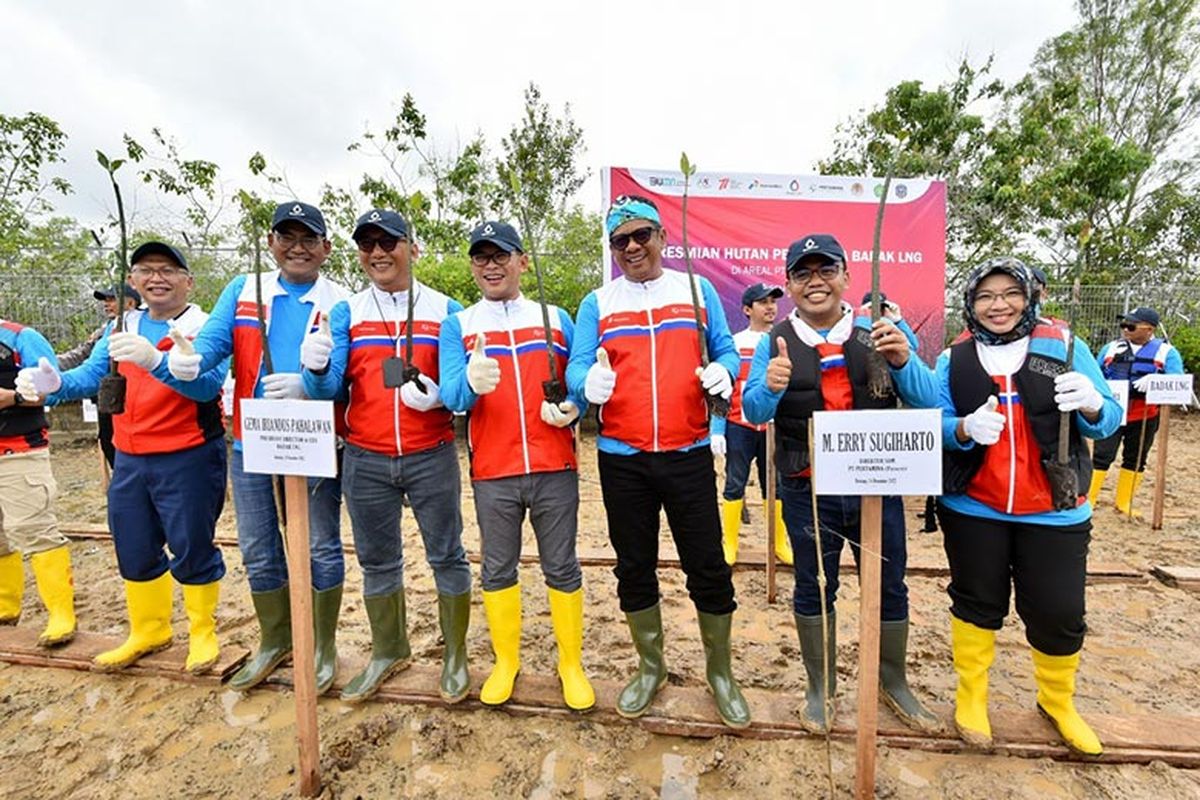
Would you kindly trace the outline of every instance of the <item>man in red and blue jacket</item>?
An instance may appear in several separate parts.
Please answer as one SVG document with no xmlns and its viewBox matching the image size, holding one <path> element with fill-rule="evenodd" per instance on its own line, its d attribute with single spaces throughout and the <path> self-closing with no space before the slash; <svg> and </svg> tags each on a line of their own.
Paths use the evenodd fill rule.
<svg viewBox="0 0 1200 800">
<path fill-rule="evenodd" d="M 1096 441 L 1093 452 L 1093 470 L 1088 500 L 1095 506 L 1108 471 L 1120 449 L 1123 454 L 1115 495 L 1115 507 L 1118 512 L 1137 516 L 1131 504 L 1143 477 L 1149 451 L 1154 441 L 1159 423 L 1159 406 L 1146 404 L 1146 392 L 1149 376 L 1160 374 L 1183 374 L 1184 368 L 1181 356 L 1175 347 L 1155 334 L 1160 322 L 1159 313 L 1151 308 L 1139 307 L 1120 317 L 1121 338 L 1106 344 L 1097 357 L 1106 380 L 1129 382 L 1128 406 L 1124 424 L 1112 435 Z"/>
<path fill-rule="evenodd" d="M 52 389 L 58 376 L 54 351 L 48 341 L 34 328 L 0 319 L 0 624 L 15 624 L 20 617 L 24 587 L 23 554 L 29 554 L 38 590 L 50 617 L 37 642 L 42 646 L 61 645 L 72 640 L 76 625 L 71 564 L 65 536 L 59 530 L 53 506 L 57 488 L 50 465 L 48 423 L 41 398 Z"/>
<path fill-rule="evenodd" d="M 373 209 L 360 216 L 353 234 L 361 265 L 372 285 L 333 307 L 328 331 L 311 332 L 301 348 L 304 388 L 310 397 L 332 399 L 348 390 L 346 447 L 343 462 L 343 481 L 358 561 L 362 568 L 364 601 L 372 633 L 372 654 L 367 667 L 344 687 L 341 698 L 355 703 L 368 699 L 390 674 L 408 665 L 411 655 L 406 629 L 401 520 L 403 499 L 408 499 L 423 539 L 426 558 L 434 574 L 444 647 L 440 694 L 448 702 L 459 702 L 469 690 L 465 640 L 470 608 L 470 573 L 461 539 L 460 475 L 451 414 L 442 401 L 439 383 L 438 337 L 445 318 L 463 308 L 458 302 L 414 279 L 411 268 L 419 252 L 406 220 L 393 210 Z M 412 364 L 406 363 L 410 291 L 412 304 Z"/>
<path fill-rule="evenodd" d="M 599 407 L 599 468 L 610 538 L 617 555 L 618 596 L 640 658 L 638 671 L 618 698 L 617 711 L 628 718 L 644 715 L 666 679 L 657 575 L 659 514 L 665 508 L 693 603 L 696 607 L 707 660 L 707 677 L 723 722 L 739 729 L 750 724 L 750 711 L 731 672 L 730 633 L 735 601 L 730 568 L 723 555 L 706 394 L 729 399 L 740 362 L 718 295 L 706 278 L 695 279 L 700 308 L 693 306 L 688 274 L 663 268 L 662 258 L 667 239 L 656 204 L 641 196 L 621 196 L 614 202 L 605 219 L 612 255 L 623 274 L 586 296 L 580 307 L 567 375 L 568 388 Z M 702 367 L 697 331 L 698 314 L 711 362 Z"/>
<path fill-rule="evenodd" d="M 556 377 L 563 379 L 574 328 L 568 313 L 554 306 L 545 309 L 551 328 L 547 331 L 540 304 L 523 297 L 519 283 L 529 264 L 518 232 L 506 222 L 488 221 L 471 231 L 469 251 L 473 276 L 484 297 L 478 303 L 447 318 L 441 329 L 439 348 L 443 400 L 452 411 L 468 413 L 468 438 L 476 513 L 481 535 L 483 596 L 496 662 L 480 693 L 481 702 L 495 706 L 510 699 L 514 680 L 520 668 L 521 596 L 518 573 L 523 524 L 527 510 L 536 537 L 558 649 L 558 670 L 565 702 L 572 710 L 583 711 L 594 706 L 595 694 L 582 668 L 583 612 L 582 575 L 576 553 L 579 494 L 573 425 L 586 405 L 580 391 L 557 403 L 544 399 L 543 383 L 551 379 L 548 356 L 554 359 Z M 547 332 L 553 345 L 548 355 Z"/>
<path fill-rule="evenodd" d="M 189 651 L 184 668 L 195 674 L 206 672 L 220 655 L 214 618 L 225 564 L 214 542 L 215 528 L 225 502 L 226 450 L 221 410 L 221 388 L 228 370 L 228 358 L 189 383 L 170 376 L 165 355 L 182 340 L 196 336 L 208 315 L 187 300 L 194 283 L 183 254 L 169 244 L 152 240 L 139 246 L 132 254 L 131 278 L 147 307 L 125 312 L 120 332 L 105 331 L 85 363 L 62 374 L 61 386 L 47 398 L 48 405 L 95 396 L 113 358 L 126 382 L 124 412 L 113 416 L 114 469 L 108 491 L 108 520 L 125 589 L 131 631 L 123 645 L 95 656 L 95 667 L 105 671 L 124 668 L 145 655 L 171 646 L 172 576 L 181 586 L 189 624 Z"/>
<path fill-rule="evenodd" d="M 231 679 L 230 686 L 242 692 L 262 682 L 291 652 L 291 625 L 286 562 L 272 476 L 245 471 L 241 440 L 241 401 L 247 398 L 304 399 L 299 350 L 307 332 L 315 330 L 336 303 L 348 296 L 347 290 L 320 273 L 331 251 L 323 216 L 317 208 L 302 202 L 287 202 L 276 207 L 267 244 L 279 268 L 269 273 L 238 275 L 225 287 L 196 338 L 192 354 L 177 346 L 168 355 L 168 371 L 179 380 L 192 381 L 232 355 L 234 380 L 233 449 L 230 471 L 238 529 L 238 539 L 261 632 L 260 648 Z M 332 686 L 337 669 L 336 632 L 344 579 L 344 559 L 340 535 L 341 484 L 338 478 L 310 478 L 308 494 L 317 692 L 322 694 Z M 269 351 L 271 371 L 266 371 L 264 341 Z"/>
</svg>

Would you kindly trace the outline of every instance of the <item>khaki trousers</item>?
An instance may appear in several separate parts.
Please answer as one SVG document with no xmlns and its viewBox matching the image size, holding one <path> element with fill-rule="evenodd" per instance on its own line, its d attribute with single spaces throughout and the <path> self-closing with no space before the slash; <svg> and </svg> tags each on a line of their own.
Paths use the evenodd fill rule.
<svg viewBox="0 0 1200 800">
<path fill-rule="evenodd" d="M 59 531 L 53 505 L 57 490 L 57 485 L 51 471 L 49 448 L 42 448 L 31 451 L 0 456 L 0 551 L 1 556 L 16 551 L 28 555 L 49 550 L 66 544 L 67 540 Z"/>
</svg>

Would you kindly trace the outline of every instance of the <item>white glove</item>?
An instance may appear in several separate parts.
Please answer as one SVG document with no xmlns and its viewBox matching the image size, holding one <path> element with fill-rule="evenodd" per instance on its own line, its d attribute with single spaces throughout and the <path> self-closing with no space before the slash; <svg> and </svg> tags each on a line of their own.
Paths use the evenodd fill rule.
<svg viewBox="0 0 1200 800">
<path fill-rule="evenodd" d="M 711 450 L 714 456 L 725 456 L 727 453 L 727 441 L 724 434 L 712 434 L 710 438 L 710 444 Z"/>
<path fill-rule="evenodd" d="M 733 388 L 731 375 L 725 367 L 714 361 L 702 369 L 697 368 L 696 372 L 704 389 L 707 393 L 727 400 L 731 397 Z"/>
<path fill-rule="evenodd" d="M 998 442 L 1007 420 L 1006 416 L 996 411 L 998 404 L 997 398 L 993 395 L 982 405 L 963 419 L 963 430 L 969 438 L 981 445 L 992 445 Z"/>
<path fill-rule="evenodd" d="M 23 368 L 18 373 L 14 387 L 16 392 L 20 394 L 27 400 L 34 400 L 54 393 L 60 388 L 62 383 L 60 374 L 46 357 L 41 357 L 36 367 Z"/>
<path fill-rule="evenodd" d="M 130 363 L 148 371 L 152 371 L 159 366 L 163 357 L 163 352 L 159 350 L 148 340 L 137 333 L 125 331 L 111 333 L 108 342 L 108 349 L 110 357 L 117 362 Z"/>
<path fill-rule="evenodd" d="M 171 325 L 169 329 L 169 335 L 175 344 L 169 352 L 167 360 L 169 373 L 178 380 L 188 382 L 196 380 L 199 376 L 202 357 L 195 352 L 192 342 L 185 337 L 175 326 Z"/>
<path fill-rule="evenodd" d="M 606 403 L 611 397 L 614 390 L 617 377 L 615 371 L 611 368 L 607 351 L 603 348 L 599 348 L 596 354 L 596 363 L 591 366 L 585 378 L 585 396 L 589 403 L 600 405 Z"/>
<path fill-rule="evenodd" d="M 413 410 L 426 412 L 442 405 L 440 398 L 440 390 L 438 384 L 422 373 L 418 378 L 426 390 L 423 394 L 413 381 L 407 381 L 400 387 L 400 397 L 403 404 Z"/>
<path fill-rule="evenodd" d="M 477 395 L 483 395 L 493 392 L 500 382 L 501 376 L 500 366 L 498 360 L 486 356 L 486 337 L 482 332 L 476 337 L 475 346 L 468 360 L 467 371 L 467 381 L 472 391 Z"/>
<path fill-rule="evenodd" d="M 300 350 L 300 360 L 302 367 L 313 372 L 320 372 L 327 367 L 333 347 L 333 342 L 327 316 L 322 315 L 316 331 L 307 333 L 302 342 Z"/>
<path fill-rule="evenodd" d="M 264 376 L 261 380 L 263 391 L 263 397 L 267 399 L 304 399 L 306 396 L 304 392 L 301 373 L 274 373 Z"/>
<path fill-rule="evenodd" d="M 1091 413 L 1098 412 L 1103 404 L 1103 396 L 1090 379 L 1081 373 L 1073 371 L 1058 375 L 1055 379 L 1055 401 L 1060 411 L 1067 412 L 1078 410 Z"/>
<path fill-rule="evenodd" d="M 579 409 L 572 401 L 567 400 L 556 405 L 546 401 L 542 401 L 540 413 L 541 419 L 547 424 L 559 428 L 567 427 L 579 417 Z"/>
<path fill-rule="evenodd" d="M 1148 389 L 1151 375 L 1145 375 L 1132 383 L 1132 388 L 1138 392 L 1145 393 Z"/>
</svg>

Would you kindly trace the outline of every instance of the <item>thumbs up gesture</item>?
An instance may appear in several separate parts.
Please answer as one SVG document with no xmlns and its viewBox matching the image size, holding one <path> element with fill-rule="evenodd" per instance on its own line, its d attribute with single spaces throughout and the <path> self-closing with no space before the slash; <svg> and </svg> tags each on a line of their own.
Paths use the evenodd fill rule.
<svg viewBox="0 0 1200 800">
<path fill-rule="evenodd" d="M 792 366 L 788 353 L 787 344 L 783 337 L 776 337 L 777 355 L 770 359 L 767 369 L 766 382 L 767 388 L 774 393 L 786 389 L 790 381 Z"/>
<path fill-rule="evenodd" d="M 966 438 L 972 440 L 981 445 L 992 445 L 998 442 L 1007 420 L 1005 415 L 997 411 L 998 405 L 998 398 L 992 394 L 980 407 L 963 418 L 961 425 L 962 431 Z"/>
<path fill-rule="evenodd" d="M 608 353 L 603 347 L 596 351 L 596 363 L 590 367 L 585 380 L 585 397 L 592 404 L 601 405 L 610 399 L 615 387 L 617 375 L 610 365 Z"/>
<path fill-rule="evenodd" d="M 309 332 L 302 341 L 300 351 L 301 366 L 312 372 L 322 372 L 328 365 L 333 346 L 328 317 L 322 313 L 319 321 L 317 330 Z"/>
<path fill-rule="evenodd" d="M 499 384 L 501 376 L 499 362 L 495 359 L 486 356 L 486 336 L 482 332 L 477 335 L 474 346 L 468 361 L 467 370 L 467 381 L 472 391 L 477 395 L 483 395 L 493 392 Z"/>
<path fill-rule="evenodd" d="M 46 357 L 41 357 L 36 367 L 30 367 L 19 370 L 14 387 L 17 393 L 21 394 L 26 400 L 44 399 L 47 395 L 52 394 L 60 388 L 62 383 L 61 376 L 57 370 Z"/>
<path fill-rule="evenodd" d="M 186 382 L 196 380 L 199 375 L 202 356 L 196 352 L 192 343 L 177 327 L 171 325 L 169 329 L 169 335 L 174 343 L 168 354 L 168 369 L 172 376 L 178 380 Z"/>
</svg>

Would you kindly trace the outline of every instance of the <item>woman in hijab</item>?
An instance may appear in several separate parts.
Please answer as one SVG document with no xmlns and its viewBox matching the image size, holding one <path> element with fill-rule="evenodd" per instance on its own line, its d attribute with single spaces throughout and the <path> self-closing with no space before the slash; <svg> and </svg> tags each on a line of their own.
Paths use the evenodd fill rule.
<svg viewBox="0 0 1200 800">
<path fill-rule="evenodd" d="M 1092 512 L 1086 496 L 1092 466 L 1084 438 L 1099 439 L 1111 434 L 1120 424 L 1121 412 L 1085 342 L 1075 338 L 1064 323 L 1039 317 L 1039 294 L 1029 267 L 1013 257 L 985 261 L 969 277 L 963 299 L 967 332 L 940 356 L 936 370 L 940 405 L 944 412 L 945 488 L 938 508 L 950 570 L 951 624 L 954 664 L 958 677 L 955 720 L 961 738 L 973 747 L 988 748 L 993 744 L 987 710 L 988 671 L 994 657 L 995 634 L 1007 616 L 1011 586 L 1032 652 L 1039 710 L 1052 721 L 1066 744 L 1079 753 L 1097 757 L 1103 751 L 1098 737 L 1074 709 L 1075 678 L 1086 628 L 1084 591 Z M 1069 414 L 1067 463 L 1057 459 L 1062 415 Z"/>
</svg>

